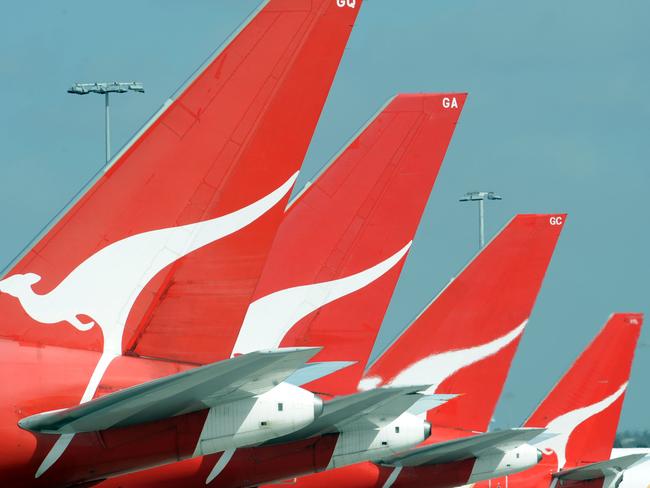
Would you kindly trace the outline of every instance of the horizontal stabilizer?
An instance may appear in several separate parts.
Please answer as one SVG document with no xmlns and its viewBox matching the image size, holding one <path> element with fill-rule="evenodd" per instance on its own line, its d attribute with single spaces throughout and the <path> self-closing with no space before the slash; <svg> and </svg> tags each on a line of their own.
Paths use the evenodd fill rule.
<svg viewBox="0 0 650 488">
<path fill-rule="evenodd" d="M 407 451 L 391 458 L 383 460 L 381 464 L 397 464 L 401 466 L 410 467 L 459 461 L 479 456 L 487 451 L 496 449 L 503 450 L 511 449 L 521 444 L 526 443 L 545 431 L 544 429 L 526 428 L 516 428 L 507 430 L 480 434 L 424 446 Z"/>
<path fill-rule="evenodd" d="M 597 479 L 615 475 L 628 468 L 645 457 L 645 454 L 633 454 L 609 460 L 586 465 L 553 473 L 553 477 L 561 480 L 584 481 Z"/>
<path fill-rule="evenodd" d="M 403 394 L 392 398 L 373 408 L 364 416 L 356 416 L 349 419 L 345 424 L 349 429 L 349 425 L 353 423 L 355 428 L 362 429 L 380 428 L 390 423 L 399 416 L 407 412 L 413 415 L 417 415 L 417 412 L 422 413 L 436 408 L 457 396 L 458 395 L 417 393 L 415 394 Z"/>
<path fill-rule="evenodd" d="M 33 432 L 56 434 L 90 432 L 154 421 L 200 410 L 222 403 L 234 401 L 264 393 L 290 376 L 318 352 L 320 348 L 293 348 L 250 353 L 145 383 L 109 394 L 71 408 L 38 414 L 22 419 L 19 423 L 20 427 Z"/>
<path fill-rule="evenodd" d="M 286 382 L 297 386 L 301 386 L 329 375 L 353 365 L 357 363 L 354 361 L 326 361 L 324 362 L 313 362 L 305 364 L 303 367 L 293 373 L 285 380 Z"/>
<path fill-rule="evenodd" d="M 408 409 L 408 412 L 414 415 L 426 414 L 426 413 L 451 400 L 459 396 L 460 395 L 448 394 L 428 394 L 424 395 L 421 395 L 417 401 Z"/>
</svg>

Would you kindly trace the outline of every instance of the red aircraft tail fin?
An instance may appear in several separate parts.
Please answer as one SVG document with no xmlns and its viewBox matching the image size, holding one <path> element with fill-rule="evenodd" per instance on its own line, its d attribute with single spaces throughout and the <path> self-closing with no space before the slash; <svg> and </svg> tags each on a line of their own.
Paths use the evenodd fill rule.
<svg viewBox="0 0 650 488">
<path fill-rule="evenodd" d="M 630 313 L 617 313 L 612 315 L 598 335 L 587 347 L 526 422 L 526 427 L 543 427 L 547 429 L 546 435 L 554 435 L 543 444 L 545 454 L 557 456 L 558 470 L 609 459 L 628 382 L 635 349 L 643 320 L 642 314 Z"/>
<path fill-rule="evenodd" d="M 416 94 L 396 96 L 290 206 L 279 230 L 233 352 L 237 354 L 265 348 L 319 345 L 325 348 L 314 360 L 321 361 L 358 361 L 357 365 L 324 378 L 311 386 L 321 392 L 339 394 L 354 391 L 369 355 L 404 261 L 443 159 L 466 97 L 466 94 Z"/>
<path fill-rule="evenodd" d="M 338 6 L 334 0 L 289 1 L 271 0 L 264 3 L 176 97 L 165 106 L 86 191 L 0 281 L 1 337 L 78 348 L 120 352 L 201 363 L 228 357 L 260 273 L 337 68 L 361 2 L 355 2 L 355 8 Z"/>
<path fill-rule="evenodd" d="M 487 429 L 504 383 L 514 354 L 532 309 L 566 217 L 565 215 L 517 215 L 421 313 L 393 344 L 368 368 L 360 385 L 363 389 L 383 385 L 416 384 L 433 384 L 431 391 L 461 395 L 428 413 L 428 419 L 434 426 L 482 431 Z"/>
</svg>

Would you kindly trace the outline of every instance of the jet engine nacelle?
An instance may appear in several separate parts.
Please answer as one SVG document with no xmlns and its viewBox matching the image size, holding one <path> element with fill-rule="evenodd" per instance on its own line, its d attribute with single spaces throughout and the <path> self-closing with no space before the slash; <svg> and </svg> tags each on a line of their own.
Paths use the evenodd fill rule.
<svg viewBox="0 0 650 488">
<path fill-rule="evenodd" d="M 542 453 L 530 444 L 522 444 L 509 450 L 494 449 L 486 452 L 477 457 L 473 467 L 472 473 L 468 482 L 472 483 L 483 480 L 510 475 L 531 468 L 540 462 L 542 458 Z"/>
<path fill-rule="evenodd" d="M 313 422 L 323 411 L 323 403 L 321 399 L 305 389 L 286 383 L 281 383 L 272 389 L 260 395 L 212 407 L 209 411 L 194 456 L 204 455 L 231 449 L 258 444 L 298 430 Z"/>
<path fill-rule="evenodd" d="M 353 425 L 344 429 L 339 435 L 335 449 L 329 464 L 328 468 L 340 467 L 368 460 L 375 461 L 397 453 L 418 444 L 431 435 L 431 425 L 421 417 L 408 413 L 404 413 L 390 423 L 380 428 L 372 429 L 357 428 Z"/>
</svg>

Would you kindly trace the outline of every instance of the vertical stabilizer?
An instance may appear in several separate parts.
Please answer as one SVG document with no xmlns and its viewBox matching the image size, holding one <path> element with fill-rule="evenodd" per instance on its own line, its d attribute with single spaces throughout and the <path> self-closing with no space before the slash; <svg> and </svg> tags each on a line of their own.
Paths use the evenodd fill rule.
<svg viewBox="0 0 650 488">
<path fill-rule="evenodd" d="M 385 385 L 432 384 L 431 392 L 459 394 L 459 397 L 429 412 L 428 419 L 434 426 L 480 431 L 486 431 L 501 392 L 514 354 L 531 312 L 565 220 L 565 215 L 537 214 L 516 216 L 421 313 L 415 320 L 367 370 L 361 383 L 361 388 Z"/>
<path fill-rule="evenodd" d="M 32 343 L 137 354 L 200 363 L 228 357 L 281 218 L 360 6 L 342 9 L 332 0 L 297 1 L 271 0 L 263 3 L 174 99 L 168 100 L 163 108 L 87 190 L 29 250 L 0 283 L 0 336 Z"/>
<path fill-rule="evenodd" d="M 609 459 L 630 374 L 633 357 L 643 320 L 642 314 L 630 313 L 616 313 L 611 316 L 603 328 L 525 423 L 525 427 L 545 427 L 548 434 L 556 434 L 541 445 L 545 454 L 557 457 L 558 470 Z"/>
<path fill-rule="evenodd" d="M 311 386 L 319 391 L 334 394 L 349 393 L 354 390 L 370 352 L 443 159 L 465 100 L 466 93 L 399 95 L 390 101 L 302 193 L 291 205 L 277 235 L 233 352 L 237 354 L 266 348 L 317 345 L 325 347 L 315 360 L 323 361 L 357 361 L 356 365 L 324 378 Z"/>
</svg>

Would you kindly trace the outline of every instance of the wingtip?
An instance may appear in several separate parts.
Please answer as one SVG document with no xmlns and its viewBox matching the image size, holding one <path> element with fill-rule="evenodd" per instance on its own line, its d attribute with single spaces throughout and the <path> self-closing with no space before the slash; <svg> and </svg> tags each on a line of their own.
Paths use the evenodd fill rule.
<svg viewBox="0 0 650 488">
<path fill-rule="evenodd" d="M 321 346 L 298 346 L 294 347 L 282 347 L 272 348 L 260 350 L 260 352 L 281 353 L 285 353 L 301 351 L 316 350 L 320 350 L 324 348 Z"/>
<path fill-rule="evenodd" d="M 422 384 L 418 385 L 393 386 L 380 387 L 386 389 L 394 390 L 395 391 L 399 391 L 405 394 L 426 394 L 427 390 L 429 390 L 434 385 L 428 384 Z"/>
<path fill-rule="evenodd" d="M 236 355 L 235 357 L 245 356 L 249 354 L 257 354 L 265 356 L 277 356 L 278 360 L 282 360 L 284 358 L 294 358 L 299 359 L 306 363 L 313 358 L 324 349 L 318 345 L 317 347 L 283 347 L 253 351 L 249 353 L 241 355 Z"/>
</svg>

